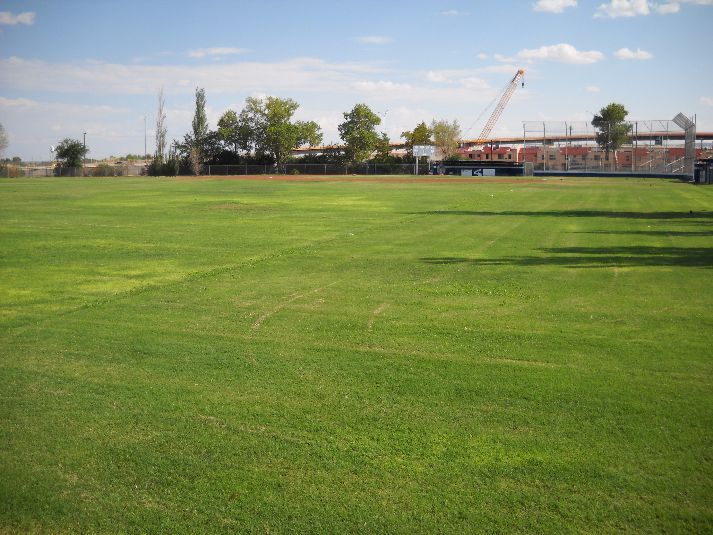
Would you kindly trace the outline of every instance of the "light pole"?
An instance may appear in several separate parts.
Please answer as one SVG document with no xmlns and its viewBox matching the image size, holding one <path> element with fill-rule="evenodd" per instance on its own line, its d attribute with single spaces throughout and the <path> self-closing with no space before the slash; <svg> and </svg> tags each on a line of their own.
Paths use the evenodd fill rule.
<svg viewBox="0 0 713 535">
<path fill-rule="evenodd" d="M 611 171 L 612 169 L 612 165 L 610 159 L 610 155 L 609 157 L 611 146 L 611 119 L 608 123 L 607 130 L 607 158 L 609 166 L 609 170 Z"/>
<path fill-rule="evenodd" d="M 596 128 L 593 123 L 596 116 L 593 112 L 589 110 L 584 110 L 592 116 L 592 119 L 589 124 L 590 125 L 594 127 L 593 131 L 595 136 L 595 141 L 596 139 Z M 586 159 L 588 156 L 588 154 L 584 156 L 585 158 L 585 172 L 586 170 Z M 587 125 L 587 133 L 589 132 L 588 127 Z M 599 152 L 600 153 L 599 149 L 597 147 L 597 152 Z M 601 161 L 599 161 L 600 166 L 601 168 Z"/>
<path fill-rule="evenodd" d="M 83 132 L 83 162 L 82 169 L 83 171 L 82 175 L 84 176 L 84 169 L 86 165 L 86 136 L 87 132 Z"/>
</svg>

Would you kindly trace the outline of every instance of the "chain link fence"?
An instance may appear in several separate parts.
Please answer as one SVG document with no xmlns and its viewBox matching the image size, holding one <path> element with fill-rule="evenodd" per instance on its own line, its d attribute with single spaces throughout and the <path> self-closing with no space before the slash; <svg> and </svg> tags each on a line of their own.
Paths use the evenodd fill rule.
<svg viewBox="0 0 713 535">
<path fill-rule="evenodd" d="M 201 175 L 216 176 L 284 175 L 316 175 L 320 176 L 339 175 L 408 175 L 415 174 L 416 170 L 415 164 L 390 164 L 372 163 L 350 164 L 311 164 L 289 163 L 278 166 L 269 164 L 265 165 L 252 165 L 248 164 L 238 165 L 204 165 Z M 427 174 L 429 169 L 419 169 L 419 174 Z"/>
<path fill-rule="evenodd" d="M 627 142 L 619 149 L 608 153 L 597 145 L 595 137 L 596 131 L 590 123 L 582 121 L 523 121 L 523 145 L 524 161 L 532 164 L 535 171 L 594 172 L 677 174 L 692 173 L 686 161 L 686 148 L 685 131 L 672 120 L 643 120 L 628 122 L 629 132 Z M 699 149 L 695 156 L 701 157 Z"/>
<path fill-rule="evenodd" d="M 356 164 L 312 164 L 290 163 L 278 166 L 270 164 L 208 165 L 203 166 L 201 170 L 201 176 L 242 176 L 265 175 L 316 175 L 320 176 L 339 175 L 412 175 L 416 173 L 416 163 L 396 164 L 369 163 Z M 45 166 L 15 166 L 9 165 L 0 169 L 0 176 L 7 178 L 26 177 L 106 177 L 143 176 L 147 175 L 146 166 L 100 164 L 95 166 L 68 168 Z M 428 166 L 421 165 L 418 170 L 419 174 L 429 174 Z"/>
<path fill-rule="evenodd" d="M 77 167 L 30 166 L 7 165 L 0 168 L 0 177 L 8 178 L 29 177 L 97 177 L 141 176 L 146 174 L 146 166 L 140 165 L 120 165 L 100 164 L 95 166 Z"/>
</svg>

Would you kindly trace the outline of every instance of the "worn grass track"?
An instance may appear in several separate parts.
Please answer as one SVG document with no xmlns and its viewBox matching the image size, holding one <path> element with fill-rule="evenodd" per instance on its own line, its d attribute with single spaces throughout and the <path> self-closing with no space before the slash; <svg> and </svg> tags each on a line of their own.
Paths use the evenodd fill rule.
<svg viewBox="0 0 713 535">
<path fill-rule="evenodd" d="M 489 183 L 316 182 L 142 179 L 25 179 L 0 181 L 0 531 L 39 532 L 511 532 L 704 532 L 713 530 L 713 190 L 660 180 L 577 179 Z"/>
</svg>

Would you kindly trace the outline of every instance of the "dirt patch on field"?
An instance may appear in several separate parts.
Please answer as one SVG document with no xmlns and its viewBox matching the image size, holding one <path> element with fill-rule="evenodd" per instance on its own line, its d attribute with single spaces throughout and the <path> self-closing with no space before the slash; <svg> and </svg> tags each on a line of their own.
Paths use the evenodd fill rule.
<svg viewBox="0 0 713 535">
<path fill-rule="evenodd" d="M 245 204 L 234 202 L 224 202 L 222 203 L 214 204 L 210 206 L 210 209 L 215 210 L 227 211 L 250 212 L 266 212 L 273 211 L 276 209 L 270 206 Z"/>
<path fill-rule="evenodd" d="M 238 203 L 232 203 L 228 202 L 226 203 L 222 203 L 211 205 L 211 208 L 217 210 L 238 210 L 242 208 Z"/>
</svg>

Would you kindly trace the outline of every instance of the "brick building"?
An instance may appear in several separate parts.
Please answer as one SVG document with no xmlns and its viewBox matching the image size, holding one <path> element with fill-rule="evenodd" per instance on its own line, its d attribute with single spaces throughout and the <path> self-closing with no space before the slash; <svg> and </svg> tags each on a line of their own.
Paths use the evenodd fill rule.
<svg viewBox="0 0 713 535">
<path fill-rule="evenodd" d="M 640 170 L 657 170 L 661 172 L 674 172 L 684 157 L 684 147 L 629 147 L 609 154 L 609 160 L 607 160 L 606 152 L 594 146 L 560 146 L 540 145 L 521 148 L 511 147 L 486 147 L 476 150 L 464 148 L 459 152 L 466 159 L 477 161 L 497 161 L 528 162 L 533 163 L 536 169 L 559 170 L 613 170 L 628 171 L 633 169 Z M 696 159 L 713 156 L 713 150 L 696 149 Z"/>
</svg>

